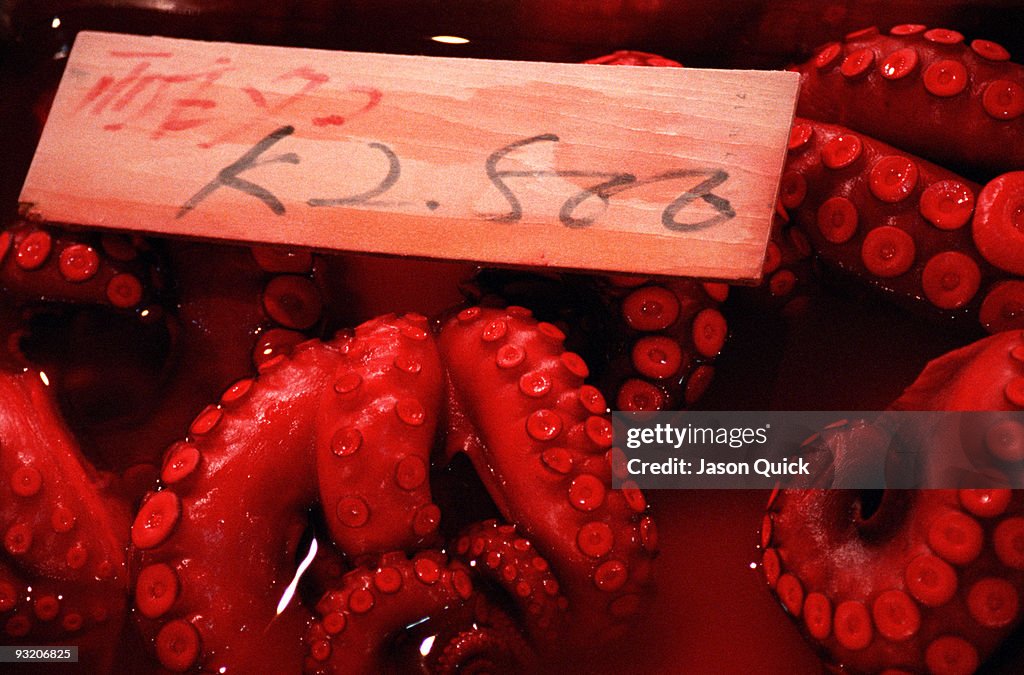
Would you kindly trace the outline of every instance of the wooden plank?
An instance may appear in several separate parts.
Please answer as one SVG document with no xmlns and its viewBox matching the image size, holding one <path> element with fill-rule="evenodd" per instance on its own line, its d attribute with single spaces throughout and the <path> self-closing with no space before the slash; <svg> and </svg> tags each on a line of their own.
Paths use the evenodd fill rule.
<svg viewBox="0 0 1024 675">
<path fill-rule="evenodd" d="M 24 211 L 43 220 L 175 235 L 506 264 L 687 276 L 749 282 L 759 278 L 799 81 L 795 73 L 597 66 L 336 52 L 85 32 L 79 34 L 21 195 Z"/>
</svg>

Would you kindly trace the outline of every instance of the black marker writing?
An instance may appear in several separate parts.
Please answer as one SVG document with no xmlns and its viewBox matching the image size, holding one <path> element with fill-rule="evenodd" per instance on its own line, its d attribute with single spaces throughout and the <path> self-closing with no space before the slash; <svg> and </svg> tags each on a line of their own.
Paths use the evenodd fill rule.
<svg viewBox="0 0 1024 675">
<path fill-rule="evenodd" d="M 668 171 L 645 179 L 636 179 L 631 176 L 624 176 L 622 180 L 615 180 L 585 189 L 565 202 L 560 210 L 560 221 L 568 227 L 585 227 L 593 222 L 595 218 L 574 218 L 572 215 L 575 209 L 592 196 L 599 197 L 607 208 L 610 197 L 627 190 L 655 183 L 683 178 L 701 176 L 710 176 L 705 180 L 684 192 L 667 206 L 662 213 L 661 221 L 666 228 L 675 231 L 689 231 L 708 228 L 730 219 L 736 215 L 729 201 L 710 192 L 728 179 L 728 173 L 719 169 L 684 169 Z M 676 216 L 680 211 L 698 198 L 712 206 L 719 214 L 695 223 L 683 223 L 676 220 Z"/>
<path fill-rule="evenodd" d="M 387 146 L 380 143 L 369 143 L 370 147 L 381 151 L 389 161 L 389 169 L 387 175 L 376 187 L 353 196 L 340 198 L 324 199 L 315 198 L 307 200 L 307 204 L 314 207 L 331 206 L 338 206 L 370 203 L 371 199 L 382 194 L 388 190 L 399 180 L 401 173 L 399 157 Z"/>
<path fill-rule="evenodd" d="M 640 179 L 630 173 L 600 172 L 572 170 L 559 171 L 529 170 L 515 171 L 498 169 L 498 163 L 513 151 L 538 142 L 559 142 L 559 137 L 554 134 L 542 134 L 508 144 L 490 155 L 485 164 L 488 177 L 509 203 L 510 212 L 489 218 L 499 222 L 518 222 L 522 217 L 522 206 L 518 197 L 503 179 L 511 177 L 592 177 L 608 179 L 582 190 L 564 202 L 559 213 L 560 222 L 568 228 L 583 228 L 595 223 L 596 217 L 574 217 L 575 210 L 590 198 L 597 197 L 607 209 L 611 197 L 626 190 L 655 183 L 689 177 L 707 176 L 706 180 L 684 192 L 663 210 L 661 221 L 666 228 L 677 232 L 709 228 L 735 216 L 735 212 L 728 200 L 712 193 L 713 189 L 725 182 L 729 177 L 727 172 L 719 169 L 689 169 L 668 171 L 648 178 Z M 695 223 L 679 222 L 676 215 L 696 199 L 703 200 L 717 211 L 717 215 Z"/>
<path fill-rule="evenodd" d="M 666 207 L 662 215 L 662 224 L 667 228 L 674 231 L 683 231 L 709 228 L 736 216 L 735 212 L 729 201 L 710 192 L 715 188 L 725 182 L 729 177 L 727 172 L 719 169 L 715 170 L 706 169 L 701 170 L 668 172 L 672 174 L 677 174 L 686 176 L 711 174 L 709 178 L 682 194 Z M 718 211 L 718 215 L 696 223 L 680 223 L 675 219 L 678 212 L 697 198 L 701 199 Z"/>
<path fill-rule="evenodd" d="M 491 182 L 507 201 L 510 209 L 507 213 L 489 217 L 491 221 L 514 223 L 523 218 L 522 202 L 504 179 L 528 177 L 595 178 L 601 181 L 579 191 L 564 202 L 559 211 L 559 221 L 567 228 L 584 228 L 593 224 L 598 216 L 576 217 L 575 213 L 588 199 L 597 198 L 607 210 L 612 197 L 624 191 L 660 182 L 689 178 L 704 177 L 703 181 L 681 193 L 661 213 L 662 226 L 673 231 L 689 231 L 710 228 L 736 216 L 735 211 L 728 200 L 712 192 L 729 179 L 729 174 L 723 170 L 708 168 L 670 170 L 645 178 L 638 178 L 630 173 L 580 170 L 508 170 L 499 168 L 498 164 L 514 151 L 536 143 L 559 143 L 560 137 L 549 133 L 534 136 L 510 143 L 491 153 L 485 163 L 486 173 Z M 265 187 L 240 177 L 243 172 L 266 164 L 277 163 L 300 164 L 300 157 L 295 153 L 289 152 L 265 158 L 261 157 L 275 144 L 294 133 L 295 128 L 289 125 L 278 128 L 261 140 L 240 158 L 220 171 L 215 178 L 186 201 L 176 214 L 176 218 L 181 218 L 193 210 L 208 197 L 222 187 L 232 188 L 259 199 L 276 215 L 285 214 L 285 205 Z M 350 206 L 362 204 L 376 206 L 407 206 L 411 202 L 383 202 L 374 200 L 395 186 L 401 177 L 401 162 L 396 153 L 387 145 L 371 141 L 369 147 L 382 152 L 389 165 L 382 180 L 373 188 L 347 197 L 306 199 L 306 205 L 313 207 Z M 717 214 L 696 222 L 681 222 L 678 215 L 698 198 L 716 210 Z M 440 206 L 437 201 L 429 199 L 425 204 L 432 212 Z"/>
<path fill-rule="evenodd" d="M 194 209 L 204 200 L 221 187 L 229 187 L 258 198 L 266 204 L 275 215 L 282 215 L 285 211 L 285 206 L 271 192 L 259 185 L 238 177 L 242 172 L 261 165 L 280 162 L 298 165 L 300 158 L 294 153 L 286 153 L 258 161 L 260 156 L 279 141 L 295 132 L 295 128 L 289 125 L 281 127 L 270 133 L 240 158 L 220 171 L 216 178 L 188 199 L 177 213 L 175 218 L 181 218 Z"/>
<path fill-rule="evenodd" d="M 509 177 L 584 177 L 605 178 L 610 179 L 589 189 L 595 191 L 603 187 L 635 180 L 630 174 L 605 172 L 525 170 L 521 171 L 501 170 L 497 168 L 498 163 L 514 150 L 539 142 L 559 142 L 559 137 L 554 134 L 542 134 L 508 144 L 492 153 L 486 161 L 485 167 L 488 177 L 509 203 L 510 211 L 504 215 L 490 217 L 490 220 L 501 222 L 516 222 L 522 218 L 522 207 L 518 198 L 503 179 Z M 596 194 L 607 206 L 607 197 L 603 192 L 588 192 L 588 194 Z M 580 227 L 577 223 L 570 224 L 563 219 L 563 223 L 571 227 Z M 584 225 L 590 224 L 582 219 L 578 220 Z"/>
</svg>

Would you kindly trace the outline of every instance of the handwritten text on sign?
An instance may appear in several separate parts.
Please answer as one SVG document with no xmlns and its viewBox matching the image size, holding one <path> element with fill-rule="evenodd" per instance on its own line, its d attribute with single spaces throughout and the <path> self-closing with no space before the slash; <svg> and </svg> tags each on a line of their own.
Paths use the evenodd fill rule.
<svg viewBox="0 0 1024 675">
<path fill-rule="evenodd" d="M 193 236 L 500 263 L 749 280 L 759 276 L 795 97 L 796 79 L 792 74 L 565 65 L 328 52 L 82 32 L 78 38 L 22 194 L 34 215 L 48 220 Z"/>
</svg>

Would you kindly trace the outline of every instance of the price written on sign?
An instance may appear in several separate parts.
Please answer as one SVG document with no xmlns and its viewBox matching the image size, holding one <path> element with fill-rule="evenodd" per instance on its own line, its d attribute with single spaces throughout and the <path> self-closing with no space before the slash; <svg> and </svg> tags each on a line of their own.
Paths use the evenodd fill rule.
<svg viewBox="0 0 1024 675">
<path fill-rule="evenodd" d="M 189 236 L 509 264 L 693 276 L 751 282 L 759 276 L 797 89 L 794 74 L 587 66 L 328 52 L 82 32 L 78 38 L 22 194 L 25 209 L 35 217 L 54 221 Z"/>
</svg>

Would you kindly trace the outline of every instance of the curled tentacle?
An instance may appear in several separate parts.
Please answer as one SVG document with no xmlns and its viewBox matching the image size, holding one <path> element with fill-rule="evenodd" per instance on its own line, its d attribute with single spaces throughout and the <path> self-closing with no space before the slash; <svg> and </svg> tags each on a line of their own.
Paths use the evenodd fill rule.
<svg viewBox="0 0 1024 675">
<path fill-rule="evenodd" d="M 156 461 L 160 450 L 174 440 L 206 401 L 212 400 L 234 381 L 251 374 L 256 366 L 294 348 L 321 320 L 322 304 L 313 277 L 313 259 L 309 253 L 293 253 L 283 250 L 210 245 L 179 241 L 165 241 L 169 274 L 174 280 L 168 291 L 167 326 L 170 337 L 157 389 L 152 397 L 137 405 L 132 416 L 113 425 L 83 426 L 80 433 L 90 445 L 101 446 L 106 454 L 135 462 Z"/>
<path fill-rule="evenodd" d="M 975 169 L 988 176 L 1024 165 L 1024 68 L 1009 61 L 1010 55 L 1001 45 L 985 40 L 966 42 L 963 35 L 953 30 L 929 29 L 922 25 L 898 25 L 887 36 L 872 28 L 848 35 L 844 41 L 827 44 L 798 69 L 803 76 L 797 114 L 820 121 L 844 125 L 914 153 L 964 170 Z"/>
<path fill-rule="evenodd" d="M 876 672 L 889 668 L 916 672 L 973 673 L 1021 622 L 1020 598 L 1024 585 L 1024 494 L 1006 489 L 965 489 L 909 491 L 887 490 L 881 493 L 845 491 L 789 490 L 772 496 L 762 530 L 764 576 L 788 612 L 799 622 L 804 633 L 834 663 L 855 672 Z M 1018 410 L 1024 407 L 1024 335 L 1017 331 L 995 335 L 933 361 L 892 407 L 898 410 Z M 989 451 L 999 459 L 1020 461 L 1019 434 L 988 435 Z M 873 435 L 854 428 L 832 430 L 844 452 L 867 451 Z"/>
<path fill-rule="evenodd" d="M 116 656 L 125 615 L 128 574 L 125 555 L 128 513 L 109 488 L 109 478 L 98 473 L 83 456 L 56 411 L 51 392 L 35 371 L 0 376 L 0 533 L 4 545 L 0 553 L 0 643 L 10 645 L 44 644 L 81 646 L 81 662 L 98 671 L 107 671 Z"/>
<path fill-rule="evenodd" d="M 48 369 L 70 423 L 88 455 L 108 466 L 120 468 L 156 460 L 159 449 L 171 441 L 205 401 L 211 399 L 232 382 L 252 372 L 253 366 L 291 348 L 323 323 L 322 301 L 311 254 L 277 249 L 203 245 L 178 241 L 150 242 L 113 235 L 73 232 L 19 220 L 0 235 L 0 284 L 8 301 L 1 304 L 5 361 L 21 365 L 30 361 Z M 36 316 L 60 311 L 73 317 L 47 328 L 57 337 L 30 336 Z M 22 353 L 26 335 L 34 338 L 30 354 Z M 73 358 L 68 358 L 67 340 L 76 340 Z M 109 315 L 131 317 L 137 325 L 125 318 L 111 325 Z"/>
<path fill-rule="evenodd" d="M 453 636 L 443 636 L 443 650 L 428 666 L 430 670 L 438 675 L 452 675 L 463 672 L 508 673 L 534 672 L 538 669 L 536 657 L 511 621 L 496 608 L 480 611 L 485 603 L 477 601 L 477 617 L 472 623 L 471 629 L 461 631 Z"/>
<path fill-rule="evenodd" d="M 295 571 L 296 547 L 309 525 L 309 509 L 320 502 L 327 529 L 345 553 L 354 556 L 375 551 L 418 546 L 435 532 L 439 515 L 423 478 L 433 436 L 440 385 L 439 367 L 422 318 L 384 318 L 368 323 L 328 344 L 310 341 L 297 346 L 292 357 L 280 355 L 262 365 L 258 379 L 242 379 L 227 389 L 217 405 L 208 406 L 191 422 L 188 440 L 173 444 L 167 452 L 161 476 L 164 488 L 144 501 L 131 531 L 137 564 L 136 600 L 142 629 L 162 665 L 170 670 L 252 668 L 271 662 L 294 670 L 303 662 L 298 637 L 311 614 L 297 602 L 278 609 L 278 603 Z M 237 574 L 239 560 L 245 560 L 245 575 Z M 245 617 L 245 628 L 239 633 L 238 617 Z"/>
<path fill-rule="evenodd" d="M 33 316 L 51 308 L 93 307 L 133 315 L 144 321 L 156 321 L 159 316 L 150 316 L 151 306 L 158 298 L 152 277 L 155 263 L 140 245 L 126 237 L 68 232 L 52 226 L 19 220 L 0 232 L 0 288 L 4 293 L 4 301 L 0 303 L 1 331 L 0 359 L 9 365 L 23 366 L 28 363 L 23 343 L 30 333 Z"/>
<path fill-rule="evenodd" d="M 762 533 L 764 574 L 786 610 L 801 624 L 802 632 L 834 662 L 852 672 L 878 672 L 890 667 L 911 672 L 973 673 L 1020 621 L 1020 594 L 1024 586 L 1024 563 L 1019 544 L 1024 528 L 1024 499 L 1010 490 L 933 490 L 908 492 L 887 491 L 877 505 L 854 491 L 785 491 L 770 506 Z"/>
<path fill-rule="evenodd" d="M 504 310 L 465 309 L 444 325 L 440 336 L 440 352 L 447 369 L 449 398 L 449 450 L 466 452 L 505 519 L 514 523 L 551 564 L 572 616 L 581 620 L 570 622 L 565 644 L 580 646 L 595 635 L 614 636 L 640 608 L 653 554 L 648 548 L 646 502 L 635 486 L 622 490 L 610 490 L 612 431 L 604 400 L 594 388 L 583 384 L 588 368 L 577 354 L 563 350 L 564 334 L 552 324 L 534 321 L 523 307 Z"/>
<path fill-rule="evenodd" d="M 439 551 L 424 551 L 410 558 L 401 552 L 385 554 L 371 567 L 361 567 L 344 576 L 337 587 L 325 593 L 317 605 L 317 618 L 306 635 L 309 652 L 306 662 L 306 672 L 353 674 L 391 672 L 409 672 L 418 665 L 428 672 L 445 673 L 470 672 L 519 672 L 531 662 L 530 651 L 523 639 L 495 608 L 488 608 L 482 597 L 476 594 L 469 569 L 458 563 L 449 563 Z"/>
<path fill-rule="evenodd" d="M 559 584 L 547 560 L 540 556 L 528 540 L 517 534 L 514 526 L 492 520 L 475 524 L 466 529 L 455 542 L 454 553 L 479 574 L 497 583 L 516 604 L 532 639 L 550 648 L 558 636 L 565 633 L 566 627 L 568 601 L 560 592 Z"/>
</svg>

